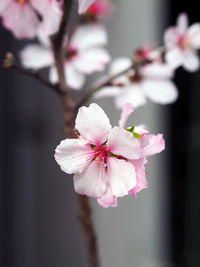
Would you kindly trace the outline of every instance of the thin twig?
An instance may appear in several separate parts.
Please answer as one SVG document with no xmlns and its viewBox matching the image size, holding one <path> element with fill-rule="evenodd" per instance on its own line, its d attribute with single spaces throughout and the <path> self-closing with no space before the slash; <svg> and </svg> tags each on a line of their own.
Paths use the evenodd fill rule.
<svg viewBox="0 0 200 267">
<path fill-rule="evenodd" d="M 33 70 L 29 70 L 15 64 L 14 64 L 10 67 L 8 68 L 13 69 L 20 73 L 28 76 L 33 78 L 41 83 L 55 92 L 60 95 L 64 94 L 63 93 L 63 92 L 60 88 L 58 84 L 53 84 L 48 80 L 41 76 L 38 72 Z"/>
<path fill-rule="evenodd" d="M 79 107 L 80 107 L 86 102 L 97 92 L 105 86 L 106 86 L 112 83 L 112 81 L 113 81 L 120 76 L 128 72 L 129 70 L 138 68 L 146 64 L 150 63 L 151 62 L 147 59 L 144 59 L 139 62 L 136 62 L 131 65 L 131 66 L 120 72 L 110 77 L 109 77 L 104 81 L 100 83 L 100 84 L 93 87 L 86 92 L 80 100 L 75 107 L 75 108 L 76 113 Z"/>
</svg>

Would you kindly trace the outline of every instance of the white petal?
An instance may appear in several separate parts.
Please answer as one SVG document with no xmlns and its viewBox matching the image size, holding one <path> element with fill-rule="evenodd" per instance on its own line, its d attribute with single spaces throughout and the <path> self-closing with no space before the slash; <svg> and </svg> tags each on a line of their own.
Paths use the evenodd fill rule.
<svg viewBox="0 0 200 267">
<path fill-rule="evenodd" d="M 103 109 L 98 106 L 97 104 L 93 103 L 88 108 L 86 107 L 81 107 L 78 112 L 76 120 L 75 128 L 78 130 L 82 137 L 89 141 L 89 143 L 98 146 L 104 143 L 107 139 L 108 134 L 111 128 L 110 122 L 107 116 L 103 110 Z"/>
<path fill-rule="evenodd" d="M 121 92 L 121 89 L 119 87 L 115 86 L 107 86 L 105 87 L 104 87 L 96 93 L 94 94 L 94 98 L 97 99 L 107 97 L 113 97 L 117 95 Z"/>
<path fill-rule="evenodd" d="M 73 37 L 70 45 L 76 49 L 81 50 L 87 49 L 92 47 L 101 46 L 105 45 L 107 42 L 107 33 L 103 26 L 102 26 L 99 24 L 94 24 L 90 25 L 80 26 L 75 33 Z"/>
<path fill-rule="evenodd" d="M 167 62 L 172 69 L 175 69 L 179 67 L 183 64 L 184 57 L 183 52 L 178 48 L 174 48 L 176 49 L 173 49 L 169 51 L 168 50 L 165 56 Z"/>
<path fill-rule="evenodd" d="M 110 132 L 108 136 L 108 146 L 110 151 L 116 155 L 126 157 L 124 158 L 133 159 L 138 159 L 140 155 L 140 142 L 134 137 L 132 133 L 129 132 L 124 129 L 118 127 L 114 127 Z"/>
<path fill-rule="evenodd" d="M 111 190 L 113 195 L 117 197 L 121 197 L 127 195 L 128 195 L 129 190 L 130 190 L 135 187 L 136 183 L 136 175 L 134 166 L 130 163 L 125 161 L 126 160 L 121 160 L 113 158 L 109 158 L 108 163 L 108 178 Z"/>
<path fill-rule="evenodd" d="M 83 74 L 77 70 L 73 64 L 74 63 L 68 62 L 66 63 L 65 64 L 65 71 L 66 79 L 68 86 L 75 90 L 81 90 L 85 82 L 85 78 L 84 74 Z"/>
<path fill-rule="evenodd" d="M 145 96 L 142 87 L 138 84 L 134 84 L 136 85 L 131 85 L 130 87 L 126 87 L 121 89 L 121 93 L 115 98 L 115 103 L 118 108 L 122 108 L 127 102 L 131 104 L 132 104 L 133 108 L 136 108 L 145 104 L 146 102 Z"/>
<path fill-rule="evenodd" d="M 142 152 L 141 151 L 142 157 L 146 157 L 159 153 L 165 149 L 165 142 L 162 134 L 157 134 L 159 135 L 144 135 L 141 140 Z"/>
<path fill-rule="evenodd" d="M 0 15 L 2 15 L 6 8 L 11 4 L 13 0 L 1 0 L 0 3 Z"/>
<path fill-rule="evenodd" d="M 83 73 L 90 74 L 96 71 L 103 71 L 105 67 L 105 66 L 110 60 L 110 56 L 106 50 L 102 48 L 90 48 L 79 53 L 77 58 L 75 58 L 74 63 L 74 64 L 79 71 Z"/>
<path fill-rule="evenodd" d="M 196 49 L 200 49 L 200 23 L 196 23 L 192 25 L 188 30 L 188 35 L 190 43 L 190 44 L 192 47 L 192 48 Z"/>
<path fill-rule="evenodd" d="M 13 3 L 8 6 L 2 16 L 3 20 L 3 23 L 5 27 L 12 31 L 16 38 L 34 38 L 36 35 L 39 25 L 39 20 L 36 14 L 30 6 L 29 4 L 20 5 L 18 4 L 14 1 Z"/>
<path fill-rule="evenodd" d="M 58 76 L 56 68 L 54 66 L 50 68 L 49 77 L 50 81 L 54 84 L 58 82 Z"/>
<path fill-rule="evenodd" d="M 50 66 L 53 64 L 54 60 L 53 61 L 53 56 L 51 52 L 52 51 L 48 49 L 39 45 L 28 45 L 20 52 L 20 56 L 22 63 L 24 67 L 29 68 L 38 69 Z"/>
<path fill-rule="evenodd" d="M 127 121 L 130 115 L 134 110 L 133 111 L 133 106 L 129 103 L 127 103 L 123 106 L 121 115 L 119 123 L 119 127 L 124 128 L 125 128 L 126 121 Z"/>
<path fill-rule="evenodd" d="M 94 2 L 96 1 L 94 0 L 78 0 L 79 4 L 78 13 L 81 14 L 86 12 L 90 5 Z"/>
<path fill-rule="evenodd" d="M 105 167 L 103 167 L 99 168 L 99 165 L 94 161 L 82 172 L 84 173 L 76 174 L 74 176 L 74 187 L 76 192 L 80 194 L 89 196 L 90 197 L 101 197 L 104 193 L 106 191 L 107 185 L 107 181 Z"/>
<path fill-rule="evenodd" d="M 171 27 L 167 29 L 164 34 L 164 42 L 167 48 L 169 49 L 173 48 L 177 46 L 177 43 L 179 36 L 177 32 L 175 27 Z"/>
<path fill-rule="evenodd" d="M 156 63 L 152 63 L 154 64 L 150 64 L 142 68 L 141 71 L 142 75 L 148 78 L 172 78 L 174 73 L 173 67 L 172 69 L 168 64 Z"/>
<path fill-rule="evenodd" d="M 177 100 L 178 95 L 178 91 L 175 85 L 172 81 L 163 79 L 164 80 L 153 80 L 147 79 L 143 81 L 143 87 L 146 94 L 152 101 L 161 104 L 167 104 L 172 103 Z"/>
<path fill-rule="evenodd" d="M 57 146 L 57 147 L 55 151 L 55 159 L 60 166 L 63 171 L 69 174 L 76 173 L 81 173 L 85 168 L 88 164 L 91 159 L 94 155 L 94 150 L 88 145 L 78 139 L 67 139 L 63 141 Z"/>
<path fill-rule="evenodd" d="M 199 58 L 197 52 L 194 51 L 190 49 L 188 49 L 188 50 L 184 52 L 184 57 L 183 66 L 187 71 L 192 72 L 197 71 L 199 69 L 200 61 L 199 63 Z"/>
<path fill-rule="evenodd" d="M 118 205 L 118 203 L 117 198 L 113 195 L 112 194 L 110 187 L 108 187 L 106 191 L 101 197 L 97 199 L 97 201 L 99 204 L 100 205 L 105 208 L 112 207 L 117 207 Z"/>
<path fill-rule="evenodd" d="M 177 21 L 177 29 L 179 33 L 179 34 L 183 34 L 187 29 L 188 25 L 188 17 L 186 13 L 182 13 L 178 16 Z"/>
<path fill-rule="evenodd" d="M 117 58 L 114 60 L 113 61 L 110 67 L 110 70 L 109 71 L 111 75 L 114 75 L 119 73 L 125 70 L 130 67 L 131 67 L 132 63 L 130 59 L 125 57 L 121 58 Z"/>
</svg>

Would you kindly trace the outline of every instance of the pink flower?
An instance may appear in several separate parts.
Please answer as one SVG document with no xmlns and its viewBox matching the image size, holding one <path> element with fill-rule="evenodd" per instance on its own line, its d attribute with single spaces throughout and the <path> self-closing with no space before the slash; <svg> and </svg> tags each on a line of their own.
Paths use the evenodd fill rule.
<svg viewBox="0 0 200 267">
<path fill-rule="evenodd" d="M 117 197 L 121 197 L 127 195 L 136 185 L 135 166 L 127 160 L 139 159 L 140 153 L 140 142 L 129 132 L 122 128 L 116 127 L 112 128 L 108 118 L 102 109 L 96 104 L 91 104 L 88 108 L 84 107 L 80 108 L 76 120 L 75 127 L 80 135 L 78 139 L 67 139 L 61 142 L 59 146 L 56 148 L 55 159 L 63 171 L 70 174 L 74 173 L 74 186 L 77 193 L 97 198 L 98 199 L 98 203 L 104 207 L 113 206 L 117 206 Z"/>
<path fill-rule="evenodd" d="M 183 13 L 178 16 L 177 25 L 166 30 L 164 37 L 164 39 L 166 46 L 166 61 L 174 68 L 182 66 L 188 71 L 193 72 L 199 69 L 199 58 L 197 52 L 198 49 L 200 49 L 200 23 L 196 23 L 189 27 L 188 26 L 188 18 L 186 14 Z"/>
<path fill-rule="evenodd" d="M 107 34 L 105 30 L 101 25 L 97 24 L 88 25 L 79 27 L 75 33 L 71 41 L 66 54 L 65 63 L 64 65 L 65 69 L 66 80 L 69 86 L 73 89 L 77 90 L 81 89 L 85 81 L 85 75 L 90 74 L 96 71 L 100 71 L 104 70 L 105 66 L 109 61 L 110 57 L 108 53 L 102 46 L 107 43 Z M 50 46 L 47 39 L 44 35 L 38 37 L 43 45 L 30 45 L 26 47 L 21 53 L 21 60 L 23 65 L 28 68 L 39 69 L 45 67 L 50 67 L 50 80 L 55 84 L 58 80 L 57 72 L 54 63 L 53 57 Z"/>
<path fill-rule="evenodd" d="M 97 17 L 104 18 L 109 17 L 109 16 L 112 12 L 113 11 L 113 7 L 109 1 L 107 0 L 96 0 L 95 2 L 91 4 L 87 11 L 87 14 L 92 16 Z"/>
<path fill-rule="evenodd" d="M 147 65 L 141 68 L 136 71 L 132 70 L 128 71 L 127 74 L 122 75 L 114 80 L 113 84 L 111 86 L 107 86 L 103 88 L 97 93 L 95 94 L 95 98 L 99 98 L 111 96 L 115 96 L 114 100 L 117 107 L 121 108 L 128 102 L 132 104 L 134 108 L 144 105 L 146 102 L 146 97 L 156 103 L 163 104 L 167 104 L 172 103 L 176 100 L 178 96 L 178 92 L 176 87 L 172 81 L 170 80 L 173 76 L 173 70 L 167 65 L 160 62 L 155 61 L 154 63 Z M 111 76 L 116 74 L 131 67 L 132 63 L 130 59 L 126 58 L 118 58 L 111 64 L 110 71 Z"/>
<path fill-rule="evenodd" d="M 79 5 L 78 12 L 80 14 L 85 13 L 88 9 L 90 5 L 94 2 L 96 1 L 94 0 L 78 0 Z"/>
<path fill-rule="evenodd" d="M 56 32 L 58 28 L 62 12 L 56 0 L 0 0 L 0 13 L 4 27 L 13 32 L 16 38 L 34 38 L 36 35 L 39 27 L 42 27 L 46 34 L 52 34 Z M 42 18 L 42 22 L 39 21 L 38 12 Z"/>
<path fill-rule="evenodd" d="M 159 153 L 165 149 L 165 143 L 162 134 L 155 135 L 149 134 L 150 133 L 146 130 L 140 127 L 134 127 L 134 132 L 139 134 L 141 137 L 139 140 L 141 147 L 140 155 L 139 159 L 130 160 L 127 162 L 131 162 L 134 165 L 136 173 L 136 178 L 137 182 L 135 187 L 129 191 L 129 194 L 133 195 L 136 199 L 137 197 L 137 193 L 138 193 L 142 190 L 148 187 L 148 184 L 146 179 L 146 175 L 145 166 L 147 162 L 147 157 Z M 121 118 L 119 123 L 120 127 L 124 127 L 127 119 L 133 111 L 132 105 L 127 103 L 123 108 Z"/>
</svg>

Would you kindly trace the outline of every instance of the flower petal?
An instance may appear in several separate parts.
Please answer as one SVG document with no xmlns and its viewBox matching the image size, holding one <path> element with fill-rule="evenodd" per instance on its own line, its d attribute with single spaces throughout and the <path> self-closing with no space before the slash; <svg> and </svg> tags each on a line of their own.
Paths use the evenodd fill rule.
<svg viewBox="0 0 200 267">
<path fill-rule="evenodd" d="M 34 38 L 36 35 L 39 25 L 39 20 L 36 14 L 30 6 L 29 4 L 25 4 L 21 5 L 18 4 L 14 1 L 4 12 L 2 16 L 3 20 L 3 23 L 6 28 L 12 31 L 16 38 Z"/>
<path fill-rule="evenodd" d="M 97 199 L 98 204 L 105 208 L 112 207 L 116 207 L 118 206 L 118 202 L 116 197 L 113 195 L 112 194 L 110 187 L 108 187 L 106 191 L 101 197 Z"/>
<path fill-rule="evenodd" d="M 93 47 L 102 46 L 107 44 L 107 33 L 104 27 L 99 24 L 94 24 L 90 25 L 80 26 L 75 33 L 71 41 L 70 47 L 71 46 L 78 50 L 84 50 Z"/>
<path fill-rule="evenodd" d="M 142 68 L 141 70 L 141 74 L 146 78 L 163 79 L 172 78 L 174 73 L 174 69 L 169 66 L 168 64 L 154 63 L 153 64 L 149 64 Z"/>
<path fill-rule="evenodd" d="M 147 96 L 154 102 L 161 104 L 167 104 L 172 103 L 177 100 L 178 95 L 178 91 L 175 85 L 172 81 L 164 79 L 158 80 L 145 79 L 142 83 L 143 85 L 144 90 Z"/>
<path fill-rule="evenodd" d="M 73 62 L 76 67 L 76 69 L 83 73 L 90 74 L 96 71 L 103 71 L 105 67 L 105 66 L 110 60 L 110 56 L 106 50 L 102 48 L 90 48 L 90 49 L 80 52 L 78 56 Z"/>
<path fill-rule="evenodd" d="M 119 123 L 119 127 L 121 128 L 125 128 L 126 121 L 127 121 L 130 115 L 134 110 L 133 111 L 133 106 L 129 103 L 127 103 L 123 106 L 121 115 Z"/>
<path fill-rule="evenodd" d="M 78 130 L 82 137 L 86 139 L 91 144 L 98 146 L 104 143 L 107 139 L 108 134 L 111 128 L 110 122 L 107 116 L 103 110 L 97 104 L 93 103 L 88 108 L 86 107 L 81 107 L 78 112 L 78 114 L 76 120 L 75 128 Z"/>
<path fill-rule="evenodd" d="M 187 31 L 188 25 L 188 17 L 186 13 L 182 13 L 178 16 L 177 21 L 177 25 L 176 29 L 177 29 L 179 34 L 181 34 L 185 33 L 186 29 Z"/>
<path fill-rule="evenodd" d="M 131 67 L 132 63 L 130 59 L 125 57 L 121 57 L 123 58 L 118 58 L 114 59 L 110 67 L 110 71 L 109 71 L 111 75 L 114 75 L 123 71 L 130 67 Z"/>
<path fill-rule="evenodd" d="M 148 187 L 148 184 L 146 178 L 145 165 L 147 161 L 146 162 L 146 158 L 141 158 L 141 159 L 129 161 L 134 165 L 136 173 L 136 178 L 137 182 L 135 187 L 131 190 L 130 189 L 129 194 L 132 194 L 136 199 L 137 197 L 137 193 L 138 193 L 142 190 Z"/>
<path fill-rule="evenodd" d="M 55 151 L 55 159 L 60 166 L 63 171 L 69 174 L 80 172 L 81 173 L 85 168 L 88 164 L 90 159 L 92 158 L 92 160 L 95 153 L 93 149 L 83 141 L 82 141 L 78 139 L 67 139 L 63 141 L 57 146 L 57 147 Z"/>
<path fill-rule="evenodd" d="M 96 93 L 94 95 L 94 99 L 98 99 L 106 97 L 113 97 L 117 95 L 121 92 L 121 89 L 119 87 L 115 86 L 107 86 L 105 87 L 104 87 Z"/>
<path fill-rule="evenodd" d="M 54 60 L 53 61 L 53 56 L 50 50 L 46 48 L 39 45 L 27 45 L 20 53 L 20 55 L 21 61 L 24 67 L 29 68 L 38 69 L 51 66 L 53 64 Z"/>
<path fill-rule="evenodd" d="M 9 7 L 10 3 L 11 4 L 13 0 L 1 0 L 0 3 L 0 15 L 2 15 L 7 7 Z"/>
<path fill-rule="evenodd" d="M 146 157 L 159 153 L 165 149 L 165 142 L 162 134 L 157 134 L 159 135 L 144 135 L 141 140 L 142 151 L 141 152 L 142 157 Z"/>
<path fill-rule="evenodd" d="M 175 69 L 179 67 L 183 64 L 184 56 L 182 51 L 178 48 L 175 48 L 171 50 L 166 52 L 165 58 L 167 62 L 171 68 Z"/>
<path fill-rule="evenodd" d="M 81 14 L 86 12 L 90 5 L 94 2 L 96 1 L 94 0 L 78 0 L 79 4 L 78 13 Z"/>
<path fill-rule="evenodd" d="M 81 90 L 85 82 L 85 75 L 78 71 L 72 62 L 66 62 L 65 65 L 65 71 L 66 79 L 68 86 L 75 90 Z"/>
<path fill-rule="evenodd" d="M 138 159 L 140 155 L 140 142 L 134 137 L 132 133 L 129 132 L 124 129 L 118 127 L 114 127 L 110 132 L 108 136 L 108 146 L 110 151 L 116 155 L 126 157 L 124 158 L 133 159 Z"/>
<path fill-rule="evenodd" d="M 194 51 L 190 49 L 188 49 L 188 50 L 184 52 L 184 57 L 183 66 L 186 70 L 190 72 L 194 72 L 198 70 L 200 65 L 199 58 L 197 52 Z"/>
<path fill-rule="evenodd" d="M 121 160 L 114 158 L 109 158 L 108 163 L 108 179 L 110 186 L 112 194 L 113 195 L 117 197 L 121 197 L 127 195 L 129 191 L 135 187 L 136 185 L 136 175 L 134 166 L 130 163 L 125 161 L 126 160 Z"/>
<path fill-rule="evenodd" d="M 99 168 L 99 166 L 94 160 L 92 163 L 88 165 L 86 169 L 82 172 L 84 173 L 76 174 L 74 176 L 74 187 L 76 192 L 82 195 L 86 195 L 90 197 L 100 197 L 103 195 L 107 188 L 107 183 L 105 167 L 103 167 Z"/>
<path fill-rule="evenodd" d="M 188 36 L 190 41 L 190 45 L 191 45 L 193 49 L 200 49 L 200 23 L 196 23 L 191 26 L 190 27 L 188 30 Z"/>
<path fill-rule="evenodd" d="M 136 108 L 145 104 L 146 102 L 145 96 L 141 86 L 139 84 L 135 84 L 128 87 L 128 86 L 124 88 L 121 89 L 121 93 L 115 98 L 115 103 L 118 108 L 122 108 L 127 102 L 131 104 L 132 104 L 133 108 Z"/>
<path fill-rule="evenodd" d="M 171 49 L 175 47 L 176 47 L 179 36 L 175 27 L 171 27 L 167 29 L 164 34 L 164 42 L 167 48 L 167 49 Z"/>
</svg>

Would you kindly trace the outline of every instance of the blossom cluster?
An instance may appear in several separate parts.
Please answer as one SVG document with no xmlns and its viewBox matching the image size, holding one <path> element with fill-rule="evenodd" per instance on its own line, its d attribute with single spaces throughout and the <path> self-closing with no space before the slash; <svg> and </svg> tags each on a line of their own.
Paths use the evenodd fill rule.
<svg viewBox="0 0 200 267">
<path fill-rule="evenodd" d="M 104 207 L 116 207 L 118 203 L 117 198 L 130 194 L 136 197 L 138 192 L 147 187 L 146 175 L 145 170 L 146 158 L 151 155 L 161 152 L 165 146 L 162 134 L 152 135 L 146 130 L 140 127 L 134 127 L 124 128 L 126 121 L 133 110 L 131 104 L 126 104 L 123 109 L 119 125 L 112 128 L 109 120 L 107 116 L 101 108 L 97 104 L 93 103 L 88 108 L 84 107 L 80 108 L 76 119 L 75 127 L 80 136 L 76 139 L 64 139 L 56 149 L 55 158 L 63 171 L 69 174 L 74 173 L 74 186 L 77 193 L 97 198 L 98 203 Z"/>
</svg>

